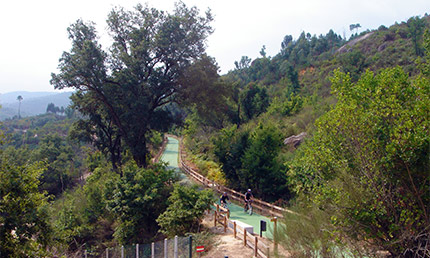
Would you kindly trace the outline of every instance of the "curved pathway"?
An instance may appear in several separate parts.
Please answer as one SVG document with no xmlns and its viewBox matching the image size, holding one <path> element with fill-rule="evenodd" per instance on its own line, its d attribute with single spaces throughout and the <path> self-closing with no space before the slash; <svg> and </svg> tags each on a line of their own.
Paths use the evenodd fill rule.
<svg viewBox="0 0 430 258">
<path fill-rule="evenodd" d="M 243 207 L 237 205 L 233 203 L 229 205 L 230 213 L 230 220 L 238 220 L 254 227 L 254 233 L 259 234 L 260 232 L 260 220 L 264 220 L 267 222 L 268 230 L 267 232 L 263 232 L 263 236 L 268 238 L 272 238 L 273 223 L 269 221 L 271 219 L 257 214 L 250 215 L 244 212 Z M 181 182 L 191 183 L 190 179 L 180 170 L 178 165 L 179 151 L 179 142 L 176 138 L 168 137 L 168 142 L 160 160 L 164 162 L 168 163 L 168 168 L 173 169 L 177 172 L 179 177 L 181 178 Z"/>
</svg>

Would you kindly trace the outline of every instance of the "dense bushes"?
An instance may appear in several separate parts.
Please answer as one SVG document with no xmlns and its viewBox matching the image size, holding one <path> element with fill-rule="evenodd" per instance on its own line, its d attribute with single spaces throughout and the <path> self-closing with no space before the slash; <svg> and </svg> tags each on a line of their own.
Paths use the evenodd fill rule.
<svg viewBox="0 0 430 258">
<path fill-rule="evenodd" d="M 151 168 L 139 168 L 135 165 L 129 165 L 124 170 L 124 174 L 120 179 L 115 182 L 110 182 L 112 189 L 112 196 L 107 201 L 109 209 L 117 219 L 118 225 L 115 229 L 114 237 L 122 244 L 129 243 L 136 243 L 140 241 L 149 241 L 155 235 L 159 228 L 156 220 L 160 214 L 166 210 L 167 206 L 166 200 L 170 195 L 173 188 L 174 176 L 173 171 L 166 170 L 166 168 L 160 165 L 156 165 Z"/>
<path fill-rule="evenodd" d="M 21 166 L 8 162 L 6 157 L 0 157 L 0 252 L 3 257 L 36 257 L 44 256 L 47 246 L 50 242 L 50 228 L 47 213 L 48 199 L 44 193 L 38 191 L 39 179 L 44 169 L 42 163 L 29 164 Z"/>
<path fill-rule="evenodd" d="M 429 159 L 430 140 L 428 132 L 430 125 L 429 110 L 430 84 L 427 79 L 420 78 L 413 80 L 409 79 L 407 74 L 398 67 L 381 71 L 377 76 L 370 72 L 365 73 L 357 83 L 352 83 L 348 75 L 336 72 L 333 78 L 333 91 L 339 100 L 333 110 L 321 117 L 317 123 L 317 131 L 302 153 L 301 159 L 289 169 L 289 176 L 297 192 L 307 195 L 318 207 L 331 215 L 331 222 L 339 232 L 345 233 L 349 238 L 370 243 L 389 251 L 393 256 L 406 255 L 422 255 L 426 252 L 424 246 L 429 245 L 429 213 L 430 193 L 428 185 L 430 166 Z"/>
<path fill-rule="evenodd" d="M 105 248 L 121 244 L 143 243 L 153 241 L 164 236 L 184 235 L 189 232 L 198 232 L 200 221 L 204 211 L 208 209 L 212 201 L 212 193 L 208 191 L 201 191 L 196 187 L 174 185 L 177 180 L 175 173 L 162 165 L 153 165 L 147 168 L 140 168 L 132 163 L 127 163 L 124 168 L 122 177 L 106 166 L 106 159 L 100 165 L 94 168 L 85 185 L 65 194 L 53 204 L 51 216 L 54 227 L 54 239 L 59 253 L 76 253 L 81 252 L 85 249 L 90 250 L 94 254 L 100 254 Z"/>
<path fill-rule="evenodd" d="M 82 252 L 84 248 L 90 250 L 95 254 L 104 250 L 106 246 L 109 246 L 113 238 L 115 218 L 107 208 L 107 200 L 111 199 L 112 191 L 112 184 L 108 182 L 114 182 L 119 180 L 119 176 L 108 167 L 100 165 L 92 170 L 92 174 L 87 177 L 86 185 L 78 187 L 63 194 L 62 197 L 53 202 L 51 208 L 51 219 L 53 227 L 54 243 L 58 253 L 67 254 Z"/>
<path fill-rule="evenodd" d="M 282 135 L 278 129 L 274 126 L 269 124 L 265 125 L 261 124 L 251 131 L 245 129 L 239 130 L 234 127 L 223 129 L 220 135 L 214 138 L 214 153 L 219 161 L 223 166 L 223 170 L 229 184 L 234 188 L 241 191 L 252 188 L 254 195 L 270 201 L 274 201 L 280 198 L 289 199 L 289 192 L 286 187 L 286 179 L 283 167 L 279 157 L 282 144 Z"/>
<path fill-rule="evenodd" d="M 158 217 L 157 221 L 161 228 L 161 232 L 170 237 L 174 237 L 176 234 L 182 236 L 189 232 L 198 232 L 198 227 L 200 226 L 200 222 L 203 217 L 205 211 L 209 209 L 213 201 L 213 193 L 209 190 L 200 191 L 197 186 L 192 187 L 176 185 L 168 200 L 169 204 L 168 208 Z"/>
</svg>

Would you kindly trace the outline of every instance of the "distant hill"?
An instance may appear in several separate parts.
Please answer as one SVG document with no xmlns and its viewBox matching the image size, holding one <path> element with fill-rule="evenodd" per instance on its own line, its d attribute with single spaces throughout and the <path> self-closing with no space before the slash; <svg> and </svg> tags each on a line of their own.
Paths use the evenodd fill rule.
<svg viewBox="0 0 430 258">
<path fill-rule="evenodd" d="M 49 103 L 53 103 L 59 107 L 63 106 L 65 108 L 70 105 L 70 97 L 73 92 L 65 92 L 61 93 L 51 92 L 30 92 L 19 91 L 2 94 L 0 96 L 0 103 L 2 107 L 0 110 L 0 120 L 4 120 L 18 115 L 18 111 L 19 103 L 17 99 L 19 95 L 23 97 L 21 104 L 21 116 L 24 117 L 28 116 L 32 116 L 45 113 L 47 107 Z"/>
<path fill-rule="evenodd" d="M 19 95 L 23 97 L 24 100 L 34 98 L 44 97 L 46 96 L 59 94 L 59 92 L 36 92 L 20 91 L 16 91 L 14 92 L 10 92 L 2 94 L 0 94 L 0 104 L 2 105 L 17 102 L 17 98 Z"/>
</svg>

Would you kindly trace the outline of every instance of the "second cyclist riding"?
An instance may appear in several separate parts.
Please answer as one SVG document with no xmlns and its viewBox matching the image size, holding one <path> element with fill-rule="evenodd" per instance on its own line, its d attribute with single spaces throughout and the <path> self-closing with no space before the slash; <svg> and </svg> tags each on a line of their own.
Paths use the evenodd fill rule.
<svg viewBox="0 0 430 258">
<path fill-rule="evenodd" d="M 245 196 L 244 199 L 245 202 L 244 209 L 245 212 L 249 213 L 249 215 L 252 215 L 252 198 L 253 196 L 251 192 L 251 189 L 248 189 L 244 196 Z"/>
</svg>

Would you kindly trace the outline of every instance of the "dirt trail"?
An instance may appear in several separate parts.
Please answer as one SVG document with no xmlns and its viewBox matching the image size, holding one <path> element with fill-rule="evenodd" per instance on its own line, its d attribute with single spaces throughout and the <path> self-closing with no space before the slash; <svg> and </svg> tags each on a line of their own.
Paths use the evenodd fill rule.
<svg viewBox="0 0 430 258">
<path fill-rule="evenodd" d="M 201 256 L 196 256 L 196 257 L 219 258 L 223 258 L 227 256 L 230 258 L 254 258 L 254 253 L 252 249 L 243 245 L 243 240 L 238 238 L 234 238 L 232 231 L 227 231 L 227 233 L 224 233 L 224 228 L 220 225 L 214 227 L 213 220 L 213 213 L 208 213 L 205 217 L 201 225 L 216 235 L 214 239 L 215 246 L 210 250 L 201 254 Z M 279 257 L 292 257 L 288 253 L 279 246 Z M 266 245 L 270 246 L 272 251 L 273 243 L 265 239 L 261 239 L 258 241 L 263 241 Z"/>
<path fill-rule="evenodd" d="M 222 258 L 226 257 L 233 258 L 249 258 L 253 257 L 253 251 L 249 248 L 243 246 L 243 242 L 241 240 L 233 238 L 233 235 L 227 234 L 222 233 L 222 234 L 216 236 L 215 240 L 219 241 L 219 245 L 205 254 L 205 255 L 201 257 L 218 257 Z"/>
<path fill-rule="evenodd" d="M 230 258 L 249 258 L 253 257 L 253 252 L 250 248 L 243 245 L 243 241 L 239 239 L 235 239 L 232 234 L 228 232 L 224 234 L 224 228 L 220 225 L 214 228 L 213 221 L 213 214 L 207 214 L 203 222 L 203 226 L 208 229 L 213 233 L 217 235 L 214 238 L 215 245 L 212 249 L 207 252 L 202 253 L 201 257 L 215 258 L 223 258 L 227 256 Z"/>
</svg>

